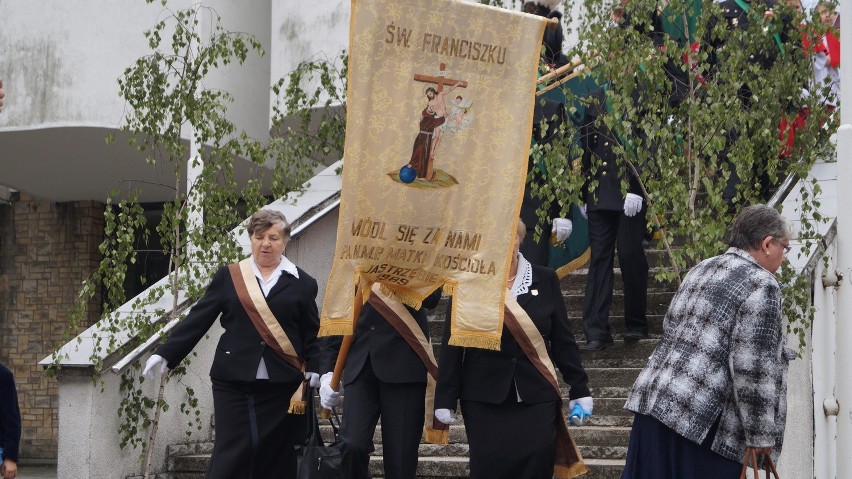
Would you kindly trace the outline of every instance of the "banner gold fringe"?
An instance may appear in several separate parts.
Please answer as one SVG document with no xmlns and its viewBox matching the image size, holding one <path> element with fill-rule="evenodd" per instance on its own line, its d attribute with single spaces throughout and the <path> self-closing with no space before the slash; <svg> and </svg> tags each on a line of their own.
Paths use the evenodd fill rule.
<svg viewBox="0 0 852 479">
<path fill-rule="evenodd" d="M 443 293 L 446 295 L 452 296 L 456 293 L 458 285 L 459 284 L 455 281 L 445 281 L 443 284 Z"/>
<path fill-rule="evenodd" d="M 449 433 L 449 429 L 441 430 L 434 429 L 430 427 L 424 427 L 424 438 L 427 443 L 434 444 L 444 445 L 448 444 Z"/>
<path fill-rule="evenodd" d="M 456 333 L 450 337 L 448 344 L 461 347 L 473 347 L 477 348 L 495 350 L 499 351 L 501 343 L 500 338 L 496 338 L 484 336 L 475 336 L 467 334 L 463 335 Z"/>
<path fill-rule="evenodd" d="M 405 291 L 390 288 L 385 284 L 381 284 L 380 287 L 383 293 L 406 305 L 415 309 L 420 309 L 422 304 L 421 299 L 414 295 Z"/>
<path fill-rule="evenodd" d="M 588 469 L 583 462 L 579 462 L 570 466 L 556 465 L 554 467 L 554 474 L 557 479 L 571 479 L 578 476 L 588 473 Z"/>
<path fill-rule="evenodd" d="M 297 401 L 291 400 L 289 406 L 288 410 L 288 414 L 295 414 L 304 415 L 306 411 L 306 402 L 301 400 Z"/>
<path fill-rule="evenodd" d="M 321 324 L 320 328 L 318 332 L 318 337 L 333 336 L 339 336 L 354 335 L 354 328 L 352 322 L 347 320 L 343 320 L 341 321 L 337 321 L 330 323 Z"/>
</svg>

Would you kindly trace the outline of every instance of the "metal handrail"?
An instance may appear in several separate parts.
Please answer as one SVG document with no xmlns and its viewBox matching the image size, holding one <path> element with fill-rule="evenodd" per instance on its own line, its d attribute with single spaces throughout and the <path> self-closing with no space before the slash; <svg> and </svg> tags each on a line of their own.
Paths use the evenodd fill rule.
<svg viewBox="0 0 852 479">
<path fill-rule="evenodd" d="M 816 248 L 809 252 L 809 257 L 800 274 L 804 276 L 810 276 L 815 270 L 819 259 L 829 246 L 835 240 L 837 233 L 837 219 L 832 219 L 826 232 L 816 243 Z M 767 205 L 774 208 L 784 202 L 801 178 L 796 174 L 792 173 L 787 176 L 767 203 Z"/>
<path fill-rule="evenodd" d="M 789 195 L 792 191 L 793 187 L 797 184 L 800 178 L 797 174 L 791 172 L 784 180 L 767 203 L 767 205 L 774 208 L 781 204 Z"/>
</svg>

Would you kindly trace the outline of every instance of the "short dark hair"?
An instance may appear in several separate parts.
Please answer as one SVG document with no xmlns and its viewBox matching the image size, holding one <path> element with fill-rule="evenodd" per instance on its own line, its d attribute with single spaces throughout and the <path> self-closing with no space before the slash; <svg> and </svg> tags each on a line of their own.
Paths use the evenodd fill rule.
<svg viewBox="0 0 852 479">
<path fill-rule="evenodd" d="M 756 204 L 744 208 L 729 227 L 726 237 L 726 242 L 729 246 L 747 250 L 760 249 L 760 243 L 767 237 L 783 239 L 789 239 L 791 234 L 789 225 L 784 217 L 772 207 L 762 204 Z"/>
<path fill-rule="evenodd" d="M 431 91 L 436 94 L 437 94 L 437 90 L 431 86 L 426 89 L 426 91 L 427 95 L 429 91 Z"/>
<path fill-rule="evenodd" d="M 249 236 L 253 236 L 254 233 L 264 231 L 272 227 L 277 224 L 281 224 L 281 229 L 286 239 L 290 239 L 291 226 L 284 215 L 278 211 L 266 209 L 261 209 L 251 216 L 248 222 L 247 229 Z"/>
</svg>

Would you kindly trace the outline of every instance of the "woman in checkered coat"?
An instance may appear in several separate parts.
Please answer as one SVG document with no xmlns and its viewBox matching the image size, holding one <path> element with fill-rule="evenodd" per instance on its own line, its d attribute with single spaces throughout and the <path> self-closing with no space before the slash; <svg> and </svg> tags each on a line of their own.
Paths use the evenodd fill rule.
<svg viewBox="0 0 852 479">
<path fill-rule="evenodd" d="M 764 205 L 754 205 L 743 209 L 728 232 L 729 249 L 723 254 L 703 261 L 691 270 L 676 294 L 664 319 L 662 339 L 633 386 L 625 407 L 635 413 L 623 479 L 739 478 L 745 451 L 749 448 L 770 452 L 774 460 L 781 450 L 786 414 L 786 377 L 788 361 L 796 354 L 786 347 L 782 327 L 780 284 L 775 275 L 789 249 L 790 229 L 783 217 L 772 208 Z"/>
</svg>

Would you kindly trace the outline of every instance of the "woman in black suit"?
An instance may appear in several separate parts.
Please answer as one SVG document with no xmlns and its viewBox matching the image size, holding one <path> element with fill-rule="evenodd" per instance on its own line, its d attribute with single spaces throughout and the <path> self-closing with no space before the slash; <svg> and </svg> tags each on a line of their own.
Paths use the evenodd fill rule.
<svg viewBox="0 0 852 479">
<path fill-rule="evenodd" d="M 427 370 L 421 358 L 389 320 L 368 301 L 361 309 L 353 341 L 345 362 L 341 384 L 345 390 L 345 409 L 339 436 L 346 446 L 345 450 L 350 471 L 347 479 L 369 479 L 369 454 L 374 450 L 373 439 L 378 420 L 381 415 L 384 475 L 388 478 L 415 478 L 418 459 L 418 449 L 424 428 L 425 394 L 427 386 Z M 441 288 L 423 300 L 420 310 L 404 306 L 414 319 L 425 337 L 429 338 L 427 310 L 436 307 L 441 297 Z M 328 338 L 323 344 L 320 371 L 332 371 L 336 362 L 342 340 L 340 336 Z M 338 405 L 339 393 L 330 388 L 332 372 L 328 372 L 321 377 L 320 397 L 323 407 L 330 408 Z"/>
<path fill-rule="evenodd" d="M 439 364 L 439 374 L 435 402 L 435 417 L 447 424 L 454 422 L 453 413 L 459 400 L 470 449 L 470 478 L 549 479 L 553 477 L 556 451 L 557 421 L 563 421 L 560 397 L 555 387 L 530 360 L 513 334 L 504 323 L 500 351 L 449 346 L 450 321 L 446 321 Z M 578 403 L 591 415 L 593 403 L 575 339 L 571 330 L 557 276 L 554 270 L 529 263 L 518 251 L 527 228 L 520 220 L 514 245 L 515 250 L 507 286 L 519 305 L 532 321 L 543 339 L 548 355 L 570 387 L 570 407 Z"/>
<path fill-rule="evenodd" d="M 188 355 L 218 317 L 225 331 L 219 339 L 210 373 L 212 379 L 215 421 L 215 443 L 206 479 L 262 478 L 296 478 L 296 458 L 294 446 L 304 444 L 307 422 L 303 414 L 292 415 L 288 410 L 299 414 L 299 400 L 293 396 L 306 379 L 318 386 L 319 376 L 311 371 L 318 371 L 319 348 L 316 338 L 319 327 L 318 309 L 315 300 L 318 290 L 317 281 L 288 260 L 283 254 L 290 237 L 290 226 L 282 213 L 262 209 L 250 218 L 247 229 L 251 240 L 252 257 L 238 264 L 220 268 L 215 274 L 205 294 L 146 363 L 143 373 L 147 378 L 175 367 Z"/>
</svg>

